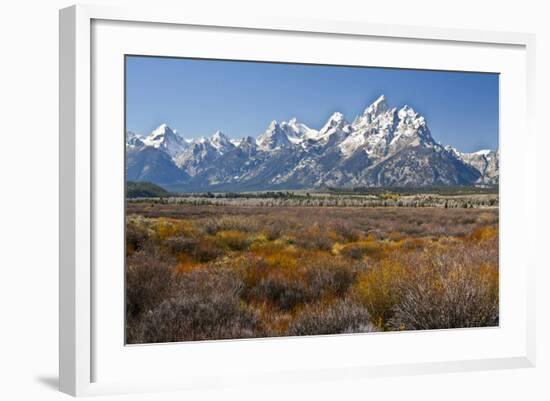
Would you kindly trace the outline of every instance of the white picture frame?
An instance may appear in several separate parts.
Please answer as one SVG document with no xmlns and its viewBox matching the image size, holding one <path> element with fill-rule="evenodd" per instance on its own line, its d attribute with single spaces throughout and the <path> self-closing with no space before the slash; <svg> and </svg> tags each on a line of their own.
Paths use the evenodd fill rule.
<svg viewBox="0 0 550 401">
<path fill-rule="evenodd" d="M 106 38 L 111 42 L 109 51 L 124 54 L 124 44 L 139 35 L 140 28 L 155 26 L 155 33 L 139 44 L 148 53 L 164 55 L 168 48 L 154 50 L 155 40 L 167 34 L 167 30 L 189 27 L 249 34 L 262 33 L 269 40 L 277 41 L 277 35 L 297 36 L 329 41 L 336 37 L 345 40 L 375 39 L 390 42 L 408 41 L 437 45 L 443 53 L 446 45 L 455 46 L 453 52 L 477 48 L 481 53 L 487 47 L 512 50 L 500 59 L 496 57 L 486 68 L 499 73 L 498 63 L 509 57 L 511 67 L 501 98 L 516 90 L 519 98 L 508 104 L 500 98 L 503 112 L 519 105 L 520 109 L 515 117 L 506 120 L 502 125 L 501 224 L 505 244 L 511 243 L 515 230 L 535 230 L 536 206 L 527 204 L 527 197 L 536 185 L 534 155 L 518 148 L 509 128 L 521 128 L 523 138 L 534 138 L 533 118 L 534 106 L 534 34 L 491 32 L 392 25 L 376 25 L 360 22 L 303 20 L 250 16 L 237 19 L 206 15 L 187 15 L 184 11 L 155 8 L 114 8 L 106 6 L 79 5 L 60 10 L 60 341 L 60 390 L 75 396 L 126 392 L 205 388 L 235 385 L 249 381 L 277 383 L 408 374 L 528 367 L 535 365 L 534 273 L 536 260 L 526 257 L 520 272 L 504 270 L 504 278 L 519 288 L 504 285 L 501 295 L 504 305 L 514 304 L 516 321 L 506 320 L 497 329 L 447 331 L 425 335 L 418 333 L 392 333 L 370 336 L 331 336 L 327 338 L 250 340 L 211 342 L 200 345 L 177 344 L 131 347 L 131 355 L 125 350 L 118 361 L 106 344 L 113 339 L 98 334 L 98 324 L 104 334 L 106 325 L 118 318 L 123 325 L 123 315 L 114 313 L 109 321 L 94 297 L 105 276 L 94 271 L 94 266 L 103 256 L 97 253 L 96 237 L 105 219 L 98 196 L 109 196 L 101 178 L 101 165 L 117 165 L 112 152 L 103 151 L 104 142 L 97 142 L 93 132 L 101 123 L 93 120 L 105 116 L 95 109 L 93 84 L 94 69 L 110 71 L 113 67 L 98 61 Z M 497 345 L 485 353 L 473 350 L 463 358 L 444 356 L 422 360 L 411 354 L 406 361 L 381 357 L 371 364 L 352 358 L 337 360 L 338 350 L 372 341 L 381 342 L 386 337 L 398 347 L 416 347 L 450 342 L 486 341 Z M 250 353 L 276 356 L 286 349 L 290 350 L 288 359 L 278 361 L 271 370 L 264 366 L 238 367 L 239 375 L 225 374 L 231 366 L 207 373 L 209 367 L 193 369 L 192 364 L 201 354 L 210 357 L 216 354 L 228 357 Z M 136 361 L 144 360 L 144 364 L 170 359 L 177 348 L 189 356 L 185 378 L 175 376 L 156 377 L 150 372 L 138 379 L 100 372 L 108 364 L 115 370 L 133 365 L 138 376 Z M 465 59 L 461 66 L 448 60 L 432 68 L 475 69 L 479 61 Z M 524 241 L 515 246 L 519 249 L 500 248 L 511 261 L 522 250 L 529 256 L 530 242 Z M 116 303 L 123 301 L 105 288 L 101 296 Z M 326 350 L 326 362 L 320 363 L 313 358 L 322 349 Z M 312 356 L 312 363 L 299 363 L 300 352 Z M 507 169 L 506 163 L 517 164 L 517 169 Z M 120 71 L 109 78 L 120 81 Z M 429 67 L 429 61 L 411 67 Z M 111 109 L 117 111 L 123 106 L 118 103 Z M 112 90 L 121 92 L 122 82 Z M 122 339 L 117 337 L 114 343 L 124 345 Z M 252 362 L 245 357 L 242 365 Z M 296 368 L 285 368 L 285 363 Z M 132 25 L 114 26 L 118 23 Z"/>
</svg>

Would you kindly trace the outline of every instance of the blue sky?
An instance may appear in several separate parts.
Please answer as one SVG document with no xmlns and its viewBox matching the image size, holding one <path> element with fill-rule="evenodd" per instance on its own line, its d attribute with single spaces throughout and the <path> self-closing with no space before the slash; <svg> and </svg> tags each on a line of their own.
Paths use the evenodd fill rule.
<svg viewBox="0 0 550 401">
<path fill-rule="evenodd" d="M 474 151 L 483 148 L 497 149 L 498 145 L 498 75 L 494 74 L 309 65 L 128 56 L 126 62 L 126 129 L 141 134 L 147 134 L 162 123 L 166 123 L 187 139 L 211 134 L 219 129 L 234 139 L 249 135 L 255 137 L 265 131 L 271 120 L 288 120 L 293 117 L 315 129 L 320 129 L 333 112 L 340 111 L 350 122 L 381 94 L 385 95 L 390 106 L 401 107 L 408 104 L 425 117 L 434 138 L 444 144 L 450 144 L 462 151 Z"/>
</svg>

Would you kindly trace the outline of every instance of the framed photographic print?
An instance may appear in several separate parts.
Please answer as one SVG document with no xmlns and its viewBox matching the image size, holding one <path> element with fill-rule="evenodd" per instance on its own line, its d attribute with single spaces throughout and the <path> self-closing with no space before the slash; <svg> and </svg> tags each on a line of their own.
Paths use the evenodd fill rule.
<svg viewBox="0 0 550 401">
<path fill-rule="evenodd" d="M 535 185 L 534 158 L 522 144 L 532 136 L 534 38 L 530 35 L 269 18 L 229 20 L 150 10 L 76 6 L 60 11 L 60 178 L 61 182 L 60 341 L 60 390 L 75 395 L 239 385 L 248 381 L 280 383 L 296 380 L 323 380 L 414 373 L 532 366 L 534 362 L 534 300 L 532 246 L 523 233 L 533 231 L 535 210 L 529 199 Z"/>
</svg>

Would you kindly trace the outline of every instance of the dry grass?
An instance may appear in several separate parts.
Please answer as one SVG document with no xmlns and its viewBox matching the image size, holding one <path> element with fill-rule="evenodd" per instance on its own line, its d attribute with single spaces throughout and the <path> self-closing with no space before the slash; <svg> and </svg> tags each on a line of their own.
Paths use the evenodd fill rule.
<svg viewBox="0 0 550 401">
<path fill-rule="evenodd" d="M 127 341 L 137 343 L 295 335 L 329 334 L 383 330 L 407 330 L 498 325 L 498 209 L 392 208 L 330 208 L 206 206 L 164 204 L 128 203 L 126 232 L 127 252 Z"/>
</svg>

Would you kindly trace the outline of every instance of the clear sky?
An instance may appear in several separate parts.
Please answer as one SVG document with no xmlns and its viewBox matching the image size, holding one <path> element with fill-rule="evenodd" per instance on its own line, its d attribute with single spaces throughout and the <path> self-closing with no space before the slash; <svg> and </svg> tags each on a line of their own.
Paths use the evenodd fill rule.
<svg viewBox="0 0 550 401">
<path fill-rule="evenodd" d="M 129 56 L 126 61 L 126 129 L 141 134 L 147 134 L 162 123 L 166 123 L 187 139 L 213 134 L 218 129 L 234 139 L 249 135 L 255 137 L 264 132 L 272 120 L 288 120 L 293 117 L 312 128 L 320 129 L 333 112 L 340 111 L 350 122 L 383 93 L 390 107 L 401 107 L 407 103 L 425 117 L 433 137 L 445 145 L 453 145 L 461 151 L 469 152 L 485 148 L 496 149 L 498 145 L 498 106 L 499 86 L 497 74 L 451 72 L 354 67 L 227 61 Z"/>
</svg>

